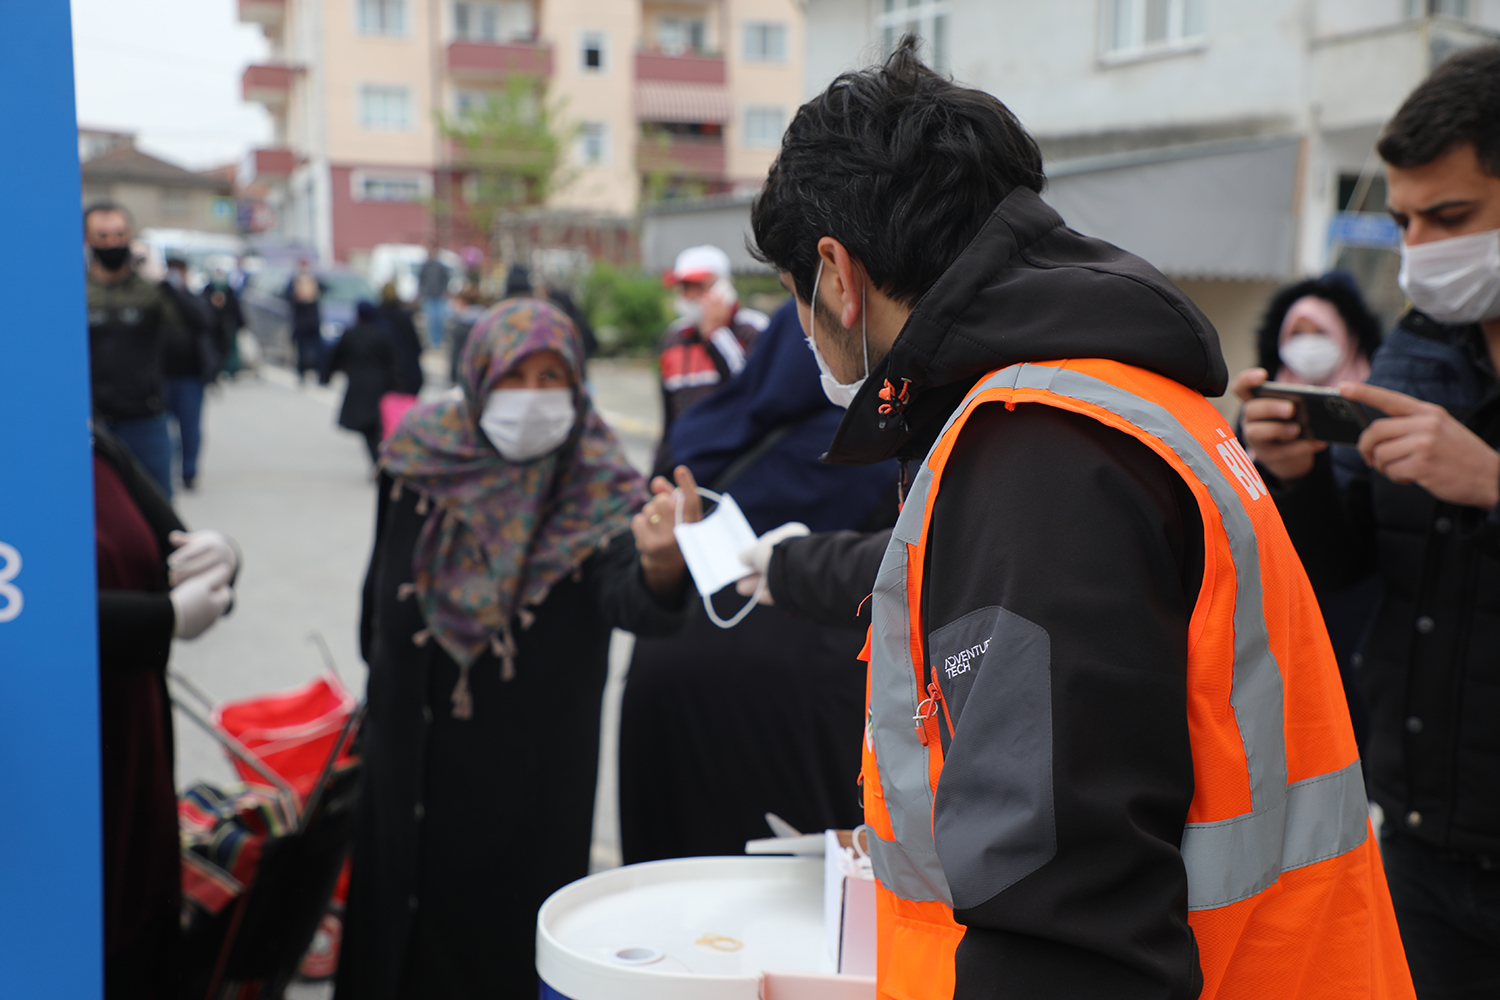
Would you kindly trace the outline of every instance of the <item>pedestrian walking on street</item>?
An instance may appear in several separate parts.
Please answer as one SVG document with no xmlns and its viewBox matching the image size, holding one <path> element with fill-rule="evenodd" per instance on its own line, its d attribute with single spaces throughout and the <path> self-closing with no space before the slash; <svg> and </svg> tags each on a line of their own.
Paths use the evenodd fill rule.
<svg viewBox="0 0 1500 1000">
<path fill-rule="evenodd" d="M 165 324 L 163 362 L 167 409 L 175 423 L 179 476 L 185 489 L 194 490 L 197 478 L 205 384 L 216 376 L 219 366 L 219 356 L 213 329 L 216 321 L 206 301 L 193 294 L 188 288 L 186 262 L 174 258 L 167 261 L 167 275 L 161 285 L 162 294 L 173 304 L 176 320 Z"/>
<path fill-rule="evenodd" d="M 86 285 L 88 316 L 92 403 L 96 420 L 108 429 L 129 449 L 168 498 L 172 492 L 172 452 L 163 371 L 164 327 L 178 321 L 176 310 L 157 285 L 138 276 L 130 257 L 131 219 L 126 209 L 111 203 L 96 203 L 84 212 L 85 239 L 91 253 Z"/>
<path fill-rule="evenodd" d="M 448 288 L 451 275 L 449 269 L 439 258 L 439 245 L 435 239 L 428 243 L 428 255 L 418 273 L 418 293 L 427 331 L 428 345 L 433 348 L 441 348 L 445 340 Z"/>
<path fill-rule="evenodd" d="M 381 398 L 395 386 L 397 372 L 395 351 L 390 334 L 381 322 L 379 310 L 372 303 L 360 302 L 357 306 L 357 322 L 348 328 L 331 350 L 319 380 L 326 385 L 334 372 L 343 372 L 347 378 L 346 391 L 338 418 L 338 425 L 363 435 L 373 465 L 378 462 L 382 437 Z"/>
<path fill-rule="evenodd" d="M 687 573 L 673 539 L 671 486 L 660 480 L 655 500 L 594 408 L 582 379 L 582 345 L 565 315 L 546 303 L 521 299 L 502 302 L 480 319 L 463 355 L 461 393 L 418 405 L 404 419 L 382 453 L 375 545 L 365 585 L 360 638 L 369 673 L 362 798 L 352 846 L 352 877 L 337 991 L 338 1000 L 536 997 L 535 914 L 549 893 L 587 874 L 599 745 L 599 718 L 612 627 L 655 635 L 678 630 L 687 615 Z M 687 520 L 698 519 L 696 496 L 683 505 Z"/>
<path fill-rule="evenodd" d="M 379 321 L 390 337 L 394 352 L 395 374 L 391 391 L 412 396 L 418 395 L 425 380 L 421 364 L 422 347 L 409 309 L 399 296 L 395 281 L 390 281 L 383 287 L 379 309 Z"/>
<path fill-rule="evenodd" d="M 244 315 L 230 275 L 221 269 L 216 268 L 203 295 L 213 315 L 213 339 L 221 359 L 220 370 L 232 380 L 242 368 L 244 363 L 239 351 L 238 336 L 245 325 Z"/>
<path fill-rule="evenodd" d="M 106 1000 L 174 996 L 176 991 L 181 879 L 177 808 L 173 772 L 174 738 L 165 674 L 174 639 L 193 639 L 214 625 L 230 609 L 240 557 L 234 543 L 215 531 L 186 531 L 163 493 L 120 441 L 96 424 L 93 461 L 98 597 L 105 988 Z"/>
<path fill-rule="evenodd" d="M 304 259 L 299 262 L 297 272 L 289 282 L 284 294 L 291 311 L 291 332 L 296 351 L 296 363 L 299 382 L 309 373 L 318 374 L 322 367 L 324 349 L 322 341 L 320 299 L 327 286 L 315 275 L 310 260 Z"/>
</svg>

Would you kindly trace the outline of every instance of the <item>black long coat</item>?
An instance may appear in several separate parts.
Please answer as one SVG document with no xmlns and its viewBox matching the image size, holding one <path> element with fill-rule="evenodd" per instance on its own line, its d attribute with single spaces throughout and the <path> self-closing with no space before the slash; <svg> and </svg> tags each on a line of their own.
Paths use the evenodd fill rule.
<svg viewBox="0 0 1500 1000">
<path fill-rule="evenodd" d="M 396 381 L 395 354 L 389 334 L 379 326 L 361 323 L 348 328 L 337 343 L 329 356 L 322 375 L 322 381 L 327 382 L 333 372 L 342 371 L 348 376 L 348 385 L 338 420 L 339 426 L 362 432 L 381 427 L 380 400 L 384 394 L 393 390 Z"/>
<path fill-rule="evenodd" d="M 417 513 L 418 494 L 408 488 L 392 501 L 392 480 L 382 473 L 375 547 L 365 585 L 361 639 L 369 669 L 368 710 L 363 734 L 364 784 L 353 849 L 353 872 L 337 992 L 339 1000 L 374 998 L 535 998 L 535 912 L 554 890 L 587 874 L 599 745 L 600 710 L 612 626 L 650 635 L 676 631 L 687 618 L 687 600 L 674 609 L 662 607 L 643 586 L 632 536 L 627 531 L 553 588 L 529 629 L 516 628 L 516 677 L 502 683 L 499 661 L 487 654 L 469 670 L 474 716 L 466 721 L 453 718 L 450 697 L 460 671 L 435 640 L 416 646 L 411 638 L 427 626 L 414 598 L 398 599 L 398 588 L 412 580 L 412 552 L 426 516 Z"/>
</svg>

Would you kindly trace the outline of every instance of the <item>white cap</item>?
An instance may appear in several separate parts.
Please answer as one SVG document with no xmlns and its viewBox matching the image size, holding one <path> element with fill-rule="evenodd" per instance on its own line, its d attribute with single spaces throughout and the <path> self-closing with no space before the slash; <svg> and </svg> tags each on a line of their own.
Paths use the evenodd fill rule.
<svg viewBox="0 0 1500 1000">
<path fill-rule="evenodd" d="M 728 255 L 718 247 L 706 244 L 688 248 L 679 253 L 672 268 L 663 275 L 664 283 L 670 285 L 685 281 L 706 281 L 730 276 L 731 264 Z"/>
</svg>

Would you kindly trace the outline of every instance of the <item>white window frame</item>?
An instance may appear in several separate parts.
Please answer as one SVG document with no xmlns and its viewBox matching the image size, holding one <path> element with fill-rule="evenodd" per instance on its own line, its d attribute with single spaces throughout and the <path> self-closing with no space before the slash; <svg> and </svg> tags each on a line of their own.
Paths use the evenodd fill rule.
<svg viewBox="0 0 1500 1000">
<path fill-rule="evenodd" d="M 406 37 L 410 32 L 409 0 L 354 0 L 356 29 L 359 35 L 366 37 Z M 372 25 L 367 18 L 367 13 L 372 7 L 378 10 L 381 23 Z M 385 22 L 385 15 L 391 7 L 397 12 L 397 24 L 393 26 Z"/>
<path fill-rule="evenodd" d="M 876 28 L 883 55 L 888 55 L 912 25 L 916 25 L 918 35 L 926 42 L 922 54 L 932 68 L 939 72 L 946 72 L 950 63 L 951 28 L 952 18 L 950 4 L 945 0 L 884 0 L 876 14 Z"/>
<path fill-rule="evenodd" d="M 579 33 L 578 55 L 580 71 L 586 74 L 604 75 L 610 70 L 610 51 L 607 33 L 602 31 L 586 30 Z M 587 66 L 587 53 L 590 48 L 598 48 L 600 65 L 596 67 Z"/>
<path fill-rule="evenodd" d="M 424 172 L 409 172 L 397 170 L 373 170 L 357 169 L 350 172 L 351 196 L 354 201 L 375 204 L 419 204 L 422 199 L 431 197 L 433 188 L 431 175 Z M 368 198 L 366 189 L 369 182 L 403 183 L 414 182 L 416 191 L 415 198 Z"/>
<path fill-rule="evenodd" d="M 764 21 L 745 21 L 742 26 L 742 54 L 745 61 L 750 63 L 780 65 L 786 63 L 788 58 L 787 51 L 789 47 L 789 27 L 786 22 Z M 773 33 L 779 37 L 779 52 L 773 56 L 766 53 L 766 44 Z M 759 41 L 756 51 L 752 52 L 751 40 L 758 35 Z"/>
<path fill-rule="evenodd" d="M 779 147 L 787 125 L 786 107 L 767 105 L 749 105 L 744 108 L 743 117 L 744 126 L 743 145 L 747 148 L 770 149 Z M 773 136 L 757 134 L 758 130 L 753 130 L 751 126 L 752 118 L 760 118 L 763 123 L 771 115 L 780 123 Z"/>
<path fill-rule="evenodd" d="M 360 85 L 357 96 L 357 115 L 360 128 L 371 131 L 390 132 L 400 132 L 411 131 L 414 126 L 414 105 L 412 87 L 402 84 L 377 84 L 367 83 Z M 386 119 L 376 124 L 368 113 L 371 109 L 366 102 L 374 98 L 376 92 L 384 92 L 384 97 L 388 98 L 399 92 L 403 96 L 405 104 L 403 118 L 400 124 L 392 124 Z"/>
<path fill-rule="evenodd" d="M 608 122 L 581 122 L 578 132 L 576 158 L 578 165 L 582 167 L 608 167 L 611 161 L 611 138 Z M 597 142 L 597 156 L 590 156 L 589 149 L 591 140 Z"/>
<path fill-rule="evenodd" d="M 511 44 L 523 41 L 533 41 L 536 36 L 535 9 L 531 9 L 529 16 L 529 32 L 507 34 L 505 30 L 504 8 L 514 0 L 450 0 L 448 9 L 451 40 L 487 44 Z M 468 8 L 471 17 L 478 18 L 477 22 L 469 26 L 471 30 L 465 32 L 460 30 L 458 10 L 461 6 Z M 486 34 L 483 29 L 486 17 L 491 20 L 492 33 Z"/>
<path fill-rule="evenodd" d="M 1207 30 L 1207 0 L 1159 0 L 1168 6 L 1165 38 L 1148 41 L 1145 36 L 1148 0 L 1101 0 L 1100 15 L 1100 59 L 1107 64 L 1130 62 L 1146 58 L 1196 51 L 1206 46 Z M 1190 32 L 1187 26 L 1189 6 L 1197 6 L 1198 31 Z M 1129 38 L 1120 43 L 1119 20 L 1122 15 L 1130 18 Z"/>
</svg>

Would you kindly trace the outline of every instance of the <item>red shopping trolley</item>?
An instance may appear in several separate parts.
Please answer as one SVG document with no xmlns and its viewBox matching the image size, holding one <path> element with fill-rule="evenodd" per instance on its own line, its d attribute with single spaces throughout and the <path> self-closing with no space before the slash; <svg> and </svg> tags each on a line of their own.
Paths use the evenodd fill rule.
<svg viewBox="0 0 1500 1000">
<path fill-rule="evenodd" d="M 183 676 L 169 672 L 174 704 L 221 743 L 245 786 L 223 790 L 202 783 L 189 788 L 178 801 L 183 845 L 183 1000 L 276 1000 L 297 974 L 315 937 L 326 947 L 339 928 L 328 925 L 329 903 L 344 868 L 352 826 L 359 762 L 354 743 L 363 709 L 331 669 L 299 688 L 218 705 Z"/>
</svg>

